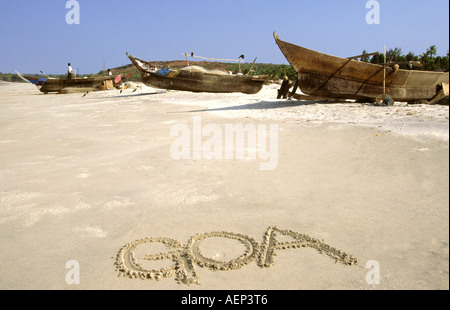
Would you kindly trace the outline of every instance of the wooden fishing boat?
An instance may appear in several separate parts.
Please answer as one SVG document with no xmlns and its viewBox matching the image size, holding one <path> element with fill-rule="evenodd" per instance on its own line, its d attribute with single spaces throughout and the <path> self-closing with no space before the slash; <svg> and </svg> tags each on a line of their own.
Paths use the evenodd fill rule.
<svg viewBox="0 0 450 310">
<path fill-rule="evenodd" d="M 118 86 L 121 80 L 121 75 L 115 76 L 99 77 L 87 78 L 65 79 L 59 79 L 36 77 L 22 75 L 18 73 L 20 77 L 29 82 L 37 86 L 38 89 L 45 94 L 50 93 L 72 93 L 104 90 L 113 89 Z"/>
<path fill-rule="evenodd" d="M 449 73 L 399 69 L 394 63 L 387 66 L 368 63 L 349 58 L 342 58 L 321 53 L 280 40 L 279 36 L 274 32 L 275 41 L 286 58 L 298 74 L 298 86 L 304 94 L 316 97 L 336 99 L 375 100 L 382 95 L 390 96 L 394 101 L 414 102 L 434 99 L 449 81 Z"/>
<path fill-rule="evenodd" d="M 225 93 L 241 92 L 247 94 L 257 94 L 262 88 L 264 83 L 268 80 L 268 76 L 258 76 L 236 75 L 229 74 L 225 72 L 212 71 L 199 67 L 192 66 L 174 70 L 166 68 L 156 71 L 150 63 L 133 56 L 127 53 L 127 55 L 131 61 L 141 73 L 144 84 L 153 87 L 170 90 L 174 90 L 196 92 Z"/>
</svg>

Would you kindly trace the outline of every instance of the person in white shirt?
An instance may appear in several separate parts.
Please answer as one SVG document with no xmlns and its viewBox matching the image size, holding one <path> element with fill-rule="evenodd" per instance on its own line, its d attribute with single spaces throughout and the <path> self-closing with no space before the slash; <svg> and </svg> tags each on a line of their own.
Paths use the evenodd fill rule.
<svg viewBox="0 0 450 310">
<path fill-rule="evenodd" d="M 72 79 L 72 76 L 73 70 L 70 63 L 68 63 L 68 79 Z"/>
</svg>

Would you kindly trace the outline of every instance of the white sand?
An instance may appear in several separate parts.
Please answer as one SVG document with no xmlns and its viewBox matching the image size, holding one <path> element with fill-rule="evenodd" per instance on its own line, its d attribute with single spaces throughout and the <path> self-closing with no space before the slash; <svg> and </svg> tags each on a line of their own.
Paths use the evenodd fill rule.
<svg viewBox="0 0 450 310">
<path fill-rule="evenodd" d="M 0 253 L 0 289 L 182 289 L 276 289 L 449 289 L 449 107 L 397 103 L 392 107 L 376 107 L 365 104 L 346 103 L 338 104 L 276 100 L 277 85 L 267 86 L 257 95 L 229 94 L 199 94 L 171 91 L 160 94 L 149 94 L 157 90 L 146 87 L 136 90 L 99 92 L 90 94 L 42 95 L 30 84 L 0 83 L 0 237 L 2 249 Z M 193 263 L 199 284 L 178 284 L 172 274 L 157 280 L 143 280 L 120 276 L 115 264 L 119 251 L 128 244 L 142 238 L 171 238 L 186 246 L 193 236 L 214 232 L 229 232 L 228 237 L 209 235 L 198 245 L 202 256 L 227 263 L 248 251 L 244 243 L 229 237 L 235 234 L 263 243 L 267 229 L 272 225 L 317 239 L 358 259 L 358 265 L 346 265 L 310 247 L 291 249 L 276 249 L 271 266 L 264 268 L 252 259 L 232 270 L 213 271 L 198 260 Z M 169 149 L 176 138 L 169 134 L 178 123 L 193 127 L 193 118 L 199 115 L 203 125 L 278 125 L 278 165 L 274 171 L 259 170 L 260 159 L 173 160 Z M 140 257 L 169 251 L 163 243 L 143 242 L 134 253 Z M 368 261 L 378 261 L 380 269 L 380 284 L 367 284 L 366 274 L 374 269 L 365 267 Z M 139 261 L 145 270 L 170 269 L 173 264 L 170 260 Z M 73 270 L 70 261 L 76 261 L 80 268 L 80 284 L 69 285 L 65 279 Z M 278 234 L 278 242 L 292 242 L 292 237 Z"/>
</svg>

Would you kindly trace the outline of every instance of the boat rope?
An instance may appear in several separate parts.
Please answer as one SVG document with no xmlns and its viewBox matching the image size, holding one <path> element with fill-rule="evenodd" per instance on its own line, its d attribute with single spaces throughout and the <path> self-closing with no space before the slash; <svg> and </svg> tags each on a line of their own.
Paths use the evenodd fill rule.
<svg viewBox="0 0 450 310">
<path fill-rule="evenodd" d="M 187 56 L 188 56 L 201 59 L 217 61 L 230 61 L 241 62 L 241 59 L 237 60 L 233 59 L 217 59 L 204 57 L 193 55 L 189 55 L 185 53 L 181 54 Z"/>
</svg>

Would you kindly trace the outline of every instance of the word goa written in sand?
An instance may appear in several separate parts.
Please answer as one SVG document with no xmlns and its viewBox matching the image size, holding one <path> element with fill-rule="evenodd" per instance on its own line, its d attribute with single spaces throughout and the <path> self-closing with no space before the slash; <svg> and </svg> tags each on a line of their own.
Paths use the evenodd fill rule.
<svg viewBox="0 0 450 310">
<path fill-rule="evenodd" d="M 375 24 L 380 24 L 380 5 L 378 1 L 376 0 L 370 0 L 366 2 L 366 9 L 370 9 L 369 10 L 366 14 L 366 23 L 370 25 Z"/>
<path fill-rule="evenodd" d="M 66 9 L 71 9 L 67 12 L 66 17 L 66 23 L 70 25 L 73 24 L 80 24 L 80 5 L 78 1 L 74 0 L 68 0 L 66 4 Z"/>
<path fill-rule="evenodd" d="M 171 145 L 170 152 L 173 159 L 178 160 L 182 159 L 187 160 L 191 159 L 198 160 L 203 159 L 210 160 L 215 159 L 219 160 L 223 159 L 256 160 L 258 155 L 259 159 L 267 162 L 261 162 L 259 166 L 260 170 L 273 170 L 277 168 L 278 164 L 278 125 L 272 123 L 269 127 L 269 135 L 267 135 L 267 126 L 264 124 L 255 125 L 251 124 L 244 125 L 240 124 L 225 124 L 225 134 L 219 125 L 215 124 L 208 124 L 202 128 L 202 122 L 201 117 L 193 117 L 192 132 L 188 126 L 184 124 L 177 124 L 172 127 L 169 136 L 178 137 Z M 202 143 L 202 137 L 210 137 Z M 267 141 L 269 138 L 269 149 L 267 149 Z M 246 135 L 248 140 L 246 146 L 245 139 Z M 247 150 L 247 157 L 244 156 Z"/>
<path fill-rule="evenodd" d="M 175 280 L 180 284 L 199 284 L 199 278 L 195 268 L 195 264 L 203 268 L 208 268 L 215 271 L 222 270 L 236 270 L 256 260 L 257 264 L 262 268 L 267 268 L 274 265 L 275 251 L 291 248 L 302 248 L 309 247 L 315 249 L 321 254 L 325 254 L 338 262 L 348 265 L 356 265 L 359 261 L 351 255 L 330 246 L 319 240 L 303 234 L 288 230 L 281 230 L 274 226 L 270 226 L 266 232 L 262 243 L 258 243 L 255 239 L 245 235 L 231 232 L 215 232 L 199 234 L 191 238 L 186 246 L 174 239 L 164 237 L 139 239 L 122 247 L 117 255 L 115 264 L 120 276 L 126 276 L 130 278 L 153 279 L 159 280 L 175 276 Z M 202 254 L 202 244 L 209 244 L 205 240 L 218 242 L 221 238 L 229 239 L 239 242 L 244 253 L 229 261 L 220 261 Z M 162 261 L 172 261 L 173 265 L 158 269 L 154 268 L 154 264 L 162 264 Z M 166 252 L 158 253 L 163 247 Z M 168 266 L 166 262 L 163 266 Z"/>
</svg>

